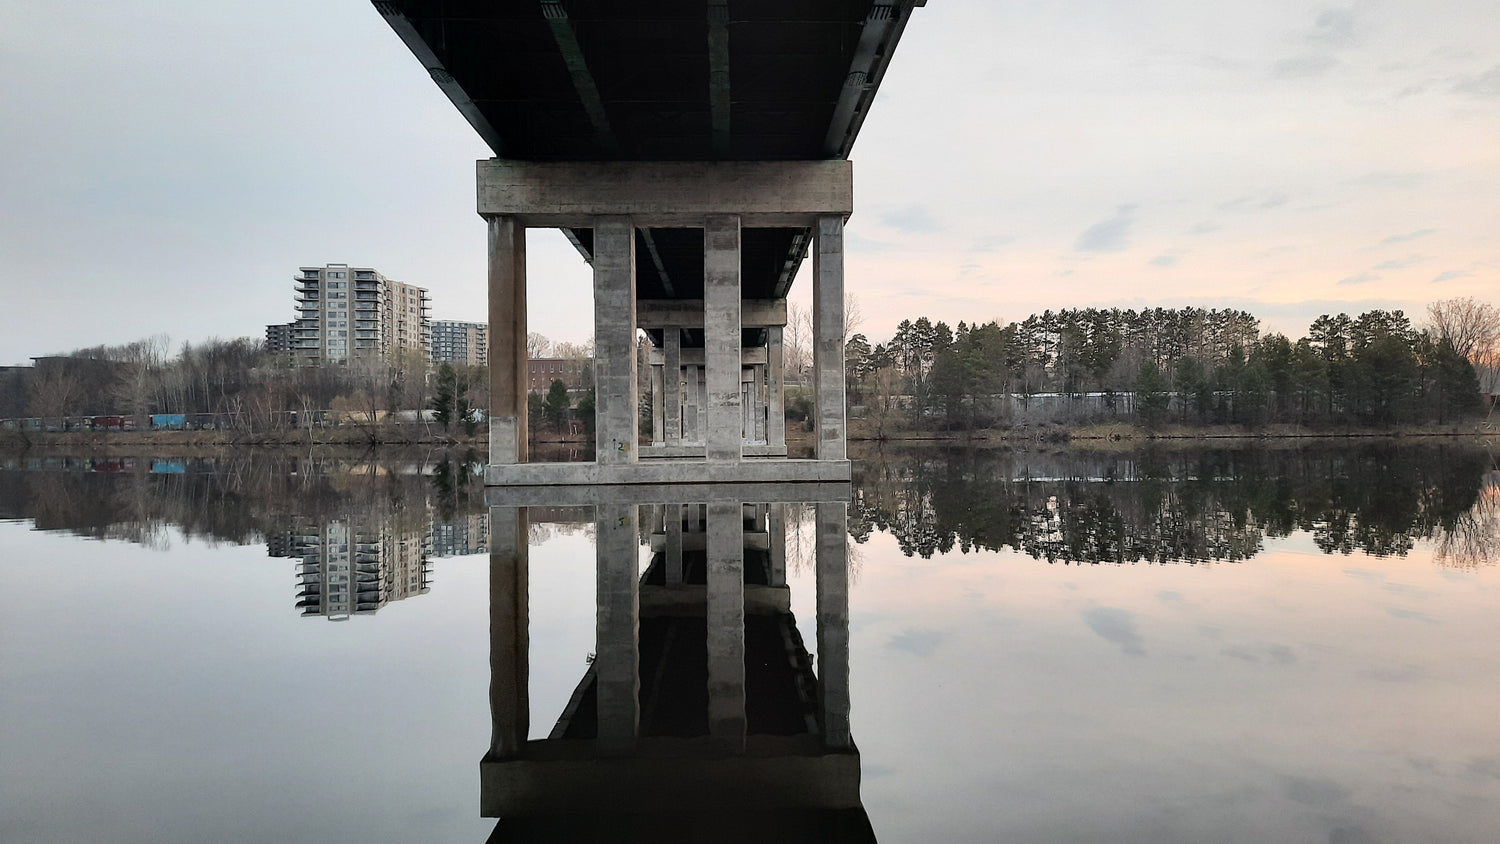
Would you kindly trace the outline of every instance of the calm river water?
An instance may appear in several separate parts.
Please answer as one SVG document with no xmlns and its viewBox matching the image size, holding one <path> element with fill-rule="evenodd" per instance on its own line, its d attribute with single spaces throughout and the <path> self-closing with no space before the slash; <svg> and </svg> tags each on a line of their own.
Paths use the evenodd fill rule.
<svg viewBox="0 0 1500 844">
<path fill-rule="evenodd" d="M 738 817 L 743 840 L 1094 842 L 1487 842 L 1500 830 L 1500 461 L 1482 447 L 1359 445 L 1341 447 L 1113 452 L 904 449 L 858 453 L 847 515 L 817 504 L 748 502 L 732 510 L 744 536 L 745 666 L 739 731 L 755 756 L 828 729 L 810 666 L 848 664 L 847 706 L 862 813 L 764 821 L 750 805 Z M 481 815 L 482 801 L 519 801 L 520 774 L 481 785 L 500 741 L 501 642 L 490 551 L 515 555 L 513 509 L 490 511 L 465 459 L 440 453 L 314 458 L 229 454 L 191 458 L 0 457 L 0 830 L 0 842 L 395 841 L 574 840 L 543 823 L 502 828 Z M 687 742 L 721 729 L 713 654 L 716 576 L 699 530 L 727 505 L 610 505 L 609 514 L 563 500 L 525 510 L 522 664 L 533 744 L 603 740 L 616 698 L 608 683 L 616 645 L 596 640 L 596 538 L 626 525 L 627 584 L 640 571 L 640 740 Z M 843 606 L 820 606 L 819 527 L 848 526 L 847 650 L 816 628 Z M 541 803 L 581 783 L 582 774 L 550 780 Z M 697 611 L 660 598 L 697 586 Z M 674 541 L 684 549 L 681 572 L 665 565 Z M 676 772 L 658 768 L 641 779 L 669 782 Z"/>
</svg>

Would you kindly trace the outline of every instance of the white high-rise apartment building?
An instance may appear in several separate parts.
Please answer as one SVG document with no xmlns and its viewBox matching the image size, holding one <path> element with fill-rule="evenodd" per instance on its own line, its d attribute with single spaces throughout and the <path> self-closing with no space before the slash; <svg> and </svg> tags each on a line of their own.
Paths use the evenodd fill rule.
<svg viewBox="0 0 1500 844">
<path fill-rule="evenodd" d="M 293 323 L 291 352 L 297 365 L 346 364 L 357 358 L 391 358 L 404 349 L 415 350 L 430 358 L 431 343 L 428 290 L 389 279 L 370 268 L 349 267 L 345 264 L 329 264 L 323 267 L 301 267 L 295 277 L 297 318 Z"/>
<path fill-rule="evenodd" d="M 446 362 L 474 366 L 481 366 L 487 364 L 488 325 L 484 323 L 444 320 L 437 320 L 432 323 L 432 359 L 434 363 Z"/>
</svg>

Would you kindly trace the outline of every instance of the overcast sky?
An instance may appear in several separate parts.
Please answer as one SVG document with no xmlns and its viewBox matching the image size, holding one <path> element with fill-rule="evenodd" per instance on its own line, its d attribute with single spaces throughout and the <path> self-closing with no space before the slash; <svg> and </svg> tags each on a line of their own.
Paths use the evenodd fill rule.
<svg viewBox="0 0 1500 844">
<path fill-rule="evenodd" d="M 883 341 L 901 318 L 1010 321 L 1049 307 L 1190 305 L 1248 308 L 1270 329 L 1298 336 L 1320 312 L 1398 306 L 1417 316 L 1428 301 L 1465 295 L 1500 300 L 1500 0 L 1378 0 L 1322 6 L 1287 0 L 1021 3 L 990 0 L 933 0 L 915 13 L 854 151 L 857 211 L 848 228 L 848 284 L 864 312 L 863 332 Z M 262 334 L 265 324 L 293 318 L 291 277 L 298 266 L 349 262 L 430 289 L 435 319 L 483 319 L 485 234 L 474 208 L 474 161 L 490 153 L 366 0 L 193 0 L 0 0 L 0 213 L 0 364 L 82 346 L 167 334 L 173 342 Z M 587 338 L 588 269 L 557 232 L 530 233 L 531 328 L 561 341 Z"/>
</svg>

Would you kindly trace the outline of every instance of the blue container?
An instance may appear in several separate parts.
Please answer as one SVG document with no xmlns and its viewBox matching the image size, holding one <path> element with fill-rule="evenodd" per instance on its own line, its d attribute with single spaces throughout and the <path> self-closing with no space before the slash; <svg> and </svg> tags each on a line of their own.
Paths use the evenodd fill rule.
<svg viewBox="0 0 1500 844">
<path fill-rule="evenodd" d="M 186 418 L 184 414 L 153 414 L 150 418 L 150 427 L 154 430 L 184 430 L 186 423 Z"/>
</svg>

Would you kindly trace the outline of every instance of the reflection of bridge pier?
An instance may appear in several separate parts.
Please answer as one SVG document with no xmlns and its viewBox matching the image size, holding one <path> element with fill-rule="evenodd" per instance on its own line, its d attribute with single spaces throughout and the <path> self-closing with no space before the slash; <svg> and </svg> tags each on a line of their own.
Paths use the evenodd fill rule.
<svg viewBox="0 0 1500 844">
<path fill-rule="evenodd" d="M 788 498 L 826 500 L 815 504 L 818 668 L 816 675 L 791 613 L 785 576 L 785 503 L 745 502 L 741 486 L 577 489 L 570 503 L 593 497 L 597 538 L 596 656 L 548 738 L 527 742 L 526 508 L 516 498 L 492 508 L 492 710 L 495 736 L 481 766 L 482 815 L 501 818 L 491 840 L 563 840 L 606 832 L 605 840 L 874 840 L 859 800 L 859 757 L 849 733 L 846 485 L 779 487 Z M 650 562 L 640 569 L 640 519 L 649 525 Z"/>
</svg>

